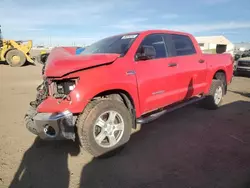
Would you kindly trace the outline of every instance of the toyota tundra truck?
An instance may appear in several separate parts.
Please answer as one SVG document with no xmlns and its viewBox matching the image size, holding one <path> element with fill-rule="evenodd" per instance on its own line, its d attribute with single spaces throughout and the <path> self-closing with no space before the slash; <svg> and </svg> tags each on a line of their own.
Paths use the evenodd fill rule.
<svg viewBox="0 0 250 188">
<path fill-rule="evenodd" d="M 79 139 L 82 147 L 95 157 L 101 156 L 122 146 L 130 140 L 131 131 L 139 125 L 150 122 L 164 114 L 192 103 L 197 103 L 206 109 L 215 110 L 221 105 L 223 97 L 227 92 L 227 88 L 232 80 L 234 58 L 229 54 L 203 54 L 196 40 L 192 35 L 187 33 L 167 30 L 148 30 L 146 31 L 129 33 L 108 37 L 94 43 L 86 48 L 81 54 L 77 55 L 67 48 L 59 47 L 52 50 L 47 60 L 43 76 L 44 81 L 37 89 L 37 97 L 35 101 L 30 102 L 30 108 L 25 116 L 27 129 L 44 140 Z"/>
</svg>

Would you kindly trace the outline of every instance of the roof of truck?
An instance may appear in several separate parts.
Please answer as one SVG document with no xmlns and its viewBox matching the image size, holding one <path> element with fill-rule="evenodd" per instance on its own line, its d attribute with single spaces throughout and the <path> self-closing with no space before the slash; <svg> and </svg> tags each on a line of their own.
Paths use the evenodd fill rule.
<svg viewBox="0 0 250 188">
<path fill-rule="evenodd" d="M 191 35 L 188 33 L 179 31 L 169 30 L 157 29 L 159 30 L 147 30 L 137 31 L 125 33 L 117 34 L 117 36 L 124 35 L 128 35 L 139 34 L 143 34 L 158 33 L 172 33 L 184 35 Z"/>
</svg>

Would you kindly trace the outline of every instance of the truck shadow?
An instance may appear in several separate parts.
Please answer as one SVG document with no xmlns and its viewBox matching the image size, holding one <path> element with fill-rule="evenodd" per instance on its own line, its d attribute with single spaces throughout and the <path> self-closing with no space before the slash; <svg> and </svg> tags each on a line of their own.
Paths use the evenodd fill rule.
<svg viewBox="0 0 250 188">
<path fill-rule="evenodd" d="M 70 173 L 68 167 L 68 155 L 76 156 L 80 153 L 80 149 L 78 145 L 72 142 L 64 141 L 47 142 L 41 140 L 37 137 L 31 147 L 27 150 L 23 156 L 21 163 L 9 187 L 12 188 L 53 188 L 57 187 L 64 188 L 68 188 L 69 186 Z"/>
<path fill-rule="evenodd" d="M 122 152 L 117 155 L 110 158 L 102 159 L 94 159 L 82 169 L 80 188 L 96 188 L 100 187 L 104 188 L 115 187 L 123 188 L 138 187 L 155 187 L 159 188 L 172 187 L 201 187 L 205 188 L 218 187 L 226 187 L 224 188 L 237 187 L 245 188 L 249 187 L 250 167 L 250 127 L 248 122 L 250 110 L 250 102 L 242 101 L 238 101 L 233 103 L 224 105 L 219 109 L 215 111 L 209 111 L 201 109 L 196 109 L 195 105 L 184 108 L 168 114 L 156 121 L 142 126 L 142 130 L 132 136 L 129 142 Z"/>
</svg>

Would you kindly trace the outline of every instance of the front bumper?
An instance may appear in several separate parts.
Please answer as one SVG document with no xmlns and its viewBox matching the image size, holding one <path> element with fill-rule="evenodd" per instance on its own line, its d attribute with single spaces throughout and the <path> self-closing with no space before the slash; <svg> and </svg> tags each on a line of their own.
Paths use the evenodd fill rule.
<svg viewBox="0 0 250 188">
<path fill-rule="evenodd" d="M 31 132 L 36 135 L 38 135 L 41 139 L 48 140 L 59 140 L 68 139 L 75 140 L 75 119 L 73 115 L 70 111 L 63 111 L 65 112 L 57 113 L 33 113 L 32 115 L 28 114 L 27 113 L 25 117 L 26 123 L 26 128 Z"/>
</svg>

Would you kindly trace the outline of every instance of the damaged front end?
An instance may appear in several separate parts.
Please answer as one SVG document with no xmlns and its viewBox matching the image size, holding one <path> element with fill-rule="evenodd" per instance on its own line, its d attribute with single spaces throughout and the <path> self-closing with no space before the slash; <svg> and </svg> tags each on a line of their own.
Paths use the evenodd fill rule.
<svg viewBox="0 0 250 188">
<path fill-rule="evenodd" d="M 26 128 L 31 132 L 36 135 L 38 135 L 41 139 L 48 140 L 57 140 L 68 139 L 75 140 L 75 119 L 76 119 L 70 111 L 66 110 L 64 112 L 54 113 L 39 113 L 37 112 L 37 108 L 49 95 L 49 83 L 45 79 L 42 84 L 37 87 L 37 91 L 36 100 L 30 102 L 30 105 L 25 117 Z"/>
</svg>

